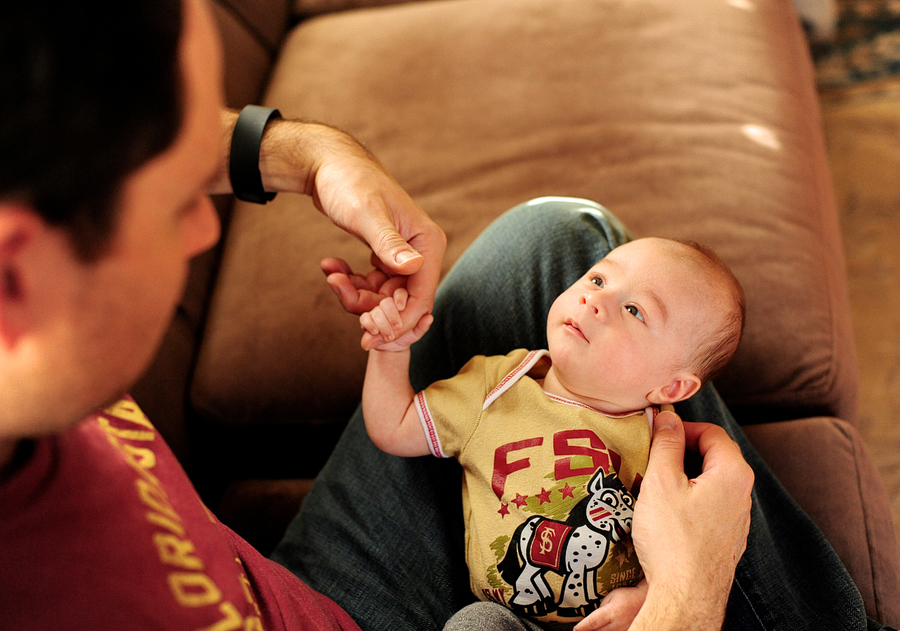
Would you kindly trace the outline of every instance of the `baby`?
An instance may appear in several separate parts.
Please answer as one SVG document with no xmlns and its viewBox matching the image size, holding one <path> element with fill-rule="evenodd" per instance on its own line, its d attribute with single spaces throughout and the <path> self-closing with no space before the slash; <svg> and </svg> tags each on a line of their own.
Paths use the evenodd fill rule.
<svg viewBox="0 0 900 631">
<path fill-rule="evenodd" d="M 464 469 L 463 494 L 467 555 L 472 590 L 479 599 L 503 604 L 515 613 L 555 627 L 578 623 L 577 630 L 627 628 L 642 604 L 646 590 L 630 535 L 634 503 L 647 466 L 652 423 L 660 408 L 688 398 L 721 371 L 736 351 L 743 329 L 744 299 L 740 284 L 720 258 L 702 245 L 659 238 L 644 238 L 616 247 L 554 301 L 547 322 L 548 350 L 519 349 L 505 356 L 472 358 L 456 376 L 414 393 L 409 380 L 409 347 L 425 333 L 433 319 L 427 314 L 409 334 L 394 339 L 408 294 L 402 286 L 359 320 L 364 330 L 379 341 L 370 350 L 363 394 L 364 417 L 371 439 L 381 449 L 394 455 L 456 457 Z"/>
</svg>

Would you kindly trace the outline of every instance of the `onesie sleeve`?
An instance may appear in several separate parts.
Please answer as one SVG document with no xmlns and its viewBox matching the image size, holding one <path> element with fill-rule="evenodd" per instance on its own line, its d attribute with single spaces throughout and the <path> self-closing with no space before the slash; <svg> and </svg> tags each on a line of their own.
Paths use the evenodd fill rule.
<svg viewBox="0 0 900 631">
<path fill-rule="evenodd" d="M 475 356 L 454 377 L 436 382 L 417 394 L 415 402 L 418 415 L 433 455 L 442 458 L 457 457 L 476 429 L 482 413 L 482 405 L 486 395 L 485 356 Z"/>
</svg>

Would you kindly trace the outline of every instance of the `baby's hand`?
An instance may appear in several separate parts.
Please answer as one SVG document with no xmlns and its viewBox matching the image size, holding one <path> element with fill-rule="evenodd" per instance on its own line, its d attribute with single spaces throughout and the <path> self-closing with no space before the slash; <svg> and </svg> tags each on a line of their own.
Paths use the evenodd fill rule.
<svg viewBox="0 0 900 631">
<path fill-rule="evenodd" d="M 401 313 L 405 308 L 409 292 L 403 287 L 399 287 L 389 296 L 382 299 L 376 307 L 360 316 L 360 324 L 365 332 L 361 344 L 365 350 L 400 351 L 407 350 L 412 344 L 420 339 L 428 329 L 433 321 L 433 317 L 429 314 L 424 315 L 419 321 L 414 328 L 400 338 L 394 339 L 403 325 Z"/>
<path fill-rule="evenodd" d="M 617 588 L 608 593 L 603 599 L 600 607 L 575 626 L 573 631 L 593 631 L 601 629 L 605 631 L 624 631 L 628 629 L 645 601 L 648 587 L 646 578 L 633 587 L 623 587 Z"/>
</svg>

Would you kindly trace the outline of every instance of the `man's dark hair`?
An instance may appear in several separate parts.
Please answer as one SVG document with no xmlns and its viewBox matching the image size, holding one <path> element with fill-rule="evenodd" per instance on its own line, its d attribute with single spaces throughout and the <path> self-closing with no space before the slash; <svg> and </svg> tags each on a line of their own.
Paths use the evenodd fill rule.
<svg viewBox="0 0 900 631">
<path fill-rule="evenodd" d="M 50 224 L 64 229 L 71 237 L 75 252 L 84 261 L 94 260 L 103 254 L 117 224 L 117 200 L 126 175 L 171 145 L 182 124 L 182 79 L 178 52 L 182 26 L 182 0 L 128 0 L 112 3 L 88 2 L 15 2 L 4 8 L 0 26 L 0 197 L 28 203 Z"/>
</svg>

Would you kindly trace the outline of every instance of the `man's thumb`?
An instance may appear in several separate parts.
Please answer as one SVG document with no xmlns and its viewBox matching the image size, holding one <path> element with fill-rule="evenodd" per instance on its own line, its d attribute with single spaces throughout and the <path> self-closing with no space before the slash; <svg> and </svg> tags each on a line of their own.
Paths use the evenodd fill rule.
<svg viewBox="0 0 900 631">
<path fill-rule="evenodd" d="M 424 257 L 416 250 L 395 231 L 391 230 L 385 232 L 378 241 L 377 245 L 372 245 L 374 253 L 392 273 L 404 275 L 411 275 L 418 271 L 424 263 Z"/>
<path fill-rule="evenodd" d="M 648 469 L 659 467 L 670 469 L 678 468 L 683 471 L 685 443 L 684 427 L 679 417 L 673 411 L 663 411 L 654 420 L 653 435 L 650 452 L 650 459 L 648 465 Z"/>
</svg>

